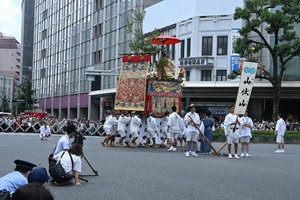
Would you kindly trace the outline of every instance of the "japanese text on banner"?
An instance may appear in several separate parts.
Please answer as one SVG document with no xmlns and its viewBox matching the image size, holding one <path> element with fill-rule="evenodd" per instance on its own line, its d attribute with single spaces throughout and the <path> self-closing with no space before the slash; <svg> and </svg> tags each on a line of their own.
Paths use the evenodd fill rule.
<svg viewBox="0 0 300 200">
<path fill-rule="evenodd" d="M 254 79 L 255 81 L 256 72 L 258 65 L 258 63 L 248 62 L 244 62 L 239 86 L 237 97 L 235 105 L 235 109 L 234 114 L 239 115 L 243 115 L 245 112 L 246 111 L 253 87 Z"/>
</svg>

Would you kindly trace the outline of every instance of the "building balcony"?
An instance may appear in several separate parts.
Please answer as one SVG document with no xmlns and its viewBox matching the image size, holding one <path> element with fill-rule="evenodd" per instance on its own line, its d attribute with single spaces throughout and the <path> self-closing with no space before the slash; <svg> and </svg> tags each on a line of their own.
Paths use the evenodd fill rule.
<svg viewBox="0 0 300 200">
<path fill-rule="evenodd" d="M 185 68 L 194 67 L 201 67 L 205 68 L 210 67 L 212 68 L 214 65 L 214 57 L 190 57 L 186 58 L 181 58 L 179 59 L 180 63 L 180 66 L 184 66 Z"/>
</svg>

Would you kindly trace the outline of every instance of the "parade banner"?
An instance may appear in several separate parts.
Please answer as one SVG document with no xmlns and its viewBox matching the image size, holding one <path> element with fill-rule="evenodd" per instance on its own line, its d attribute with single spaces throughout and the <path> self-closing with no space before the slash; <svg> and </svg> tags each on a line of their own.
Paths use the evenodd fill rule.
<svg viewBox="0 0 300 200">
<path fill-rule="evenodd" d="M 171 108 L 172 106 L 176 106 L 177 107 L 177 111 L 180 112 L 181 104 L 182 92 L 182 88 L 180 84 L 177 80 L 175 81 L 152 80 L 148 80 L 147 89 L 147 97 L 148 101 L 147 110 L 149 112 L 155 112 L 157 117 L 158 116 L 164 116 L 165 111 L 167 111 L 171 112 Z"/>
<path fill-rule="evenodd" d="M 127 57 L 123 57 L 123 61 L 117 88 L 116 94 L 115 105 L 114 110 L 125 110 L 144 111 L 146 102 L 146 90 L 147 78 L 148 70 L 150 62 L 150 56 L 134 56 L 130 57 L 125 56 Z"/>
<path fill-rule="evenodd" d="M 247 108 L 250 98 L 253 87 L 253 85 L 255 78 L 258 65 L 258 63 L 250 62 L 244 62 L 243 65 L 239 87 L 236 101 L 235 106 L 234 114 L 237 115 L 243 115 L 245 112 Z"/>
</svg>

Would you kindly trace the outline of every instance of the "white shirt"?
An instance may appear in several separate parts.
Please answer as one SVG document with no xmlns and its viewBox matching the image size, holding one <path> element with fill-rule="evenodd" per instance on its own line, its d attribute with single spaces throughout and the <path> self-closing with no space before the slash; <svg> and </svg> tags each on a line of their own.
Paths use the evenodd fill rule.
<svg viewBox="0 0 300 200">
<path fill-rule="evenodd" d="M 230 113 L 228 114 L 227 114 L 225 118 L 224 123 L 225 136 L 229 134 L 232 130 L 233 132 L 233 128 L 235 127 L 235 125 L 229 125 L 232 123 L 236 121 L 237 117 L 238 116 L 231 113 Z M 236 128 L 236 132 L 241 131 L 237 129 L 239 129 L 239 124 L 236 124 Z"/>
<path fill-rule="evenodd" d="M 68 152 L 69 151 L 63 151 L 53 157 L 55 158 L 53 159 L 57 160 L 57 163 L 60 159 L 62 167 L 64 168 L 65 172 L 73 174 L 72 168 L 72 162 Z M 71 154 L 73 161 L 73 166 L 74 166 L 73 170 L 78 171 L 76 172 L 81 172 L 82 162 L 80 157 L 73 154 Z M 65 152 L 61 159 L 60 158 L 63 152 Z"/>
<path fill-rule="evenodd" d="M 176 112 L 172 112 L 174 113 L 170 114 L 169 118 L 169 122 L 170 132 L 173 133 L 178 133 L 183 132 L 184 128 L 184 124 L 182 119 Z"/>
<path fill-rule="evenodd" d="M 63 151 L 70 148 L 71 145 L 69 136 L 66 134 L 60 138 L 57 144 L 56 148 L 54 152 L 54 156 L 55 155 L 59 153 L 62 151 Z"/>
<path fill-rule="evenodd" d="M 118 125 L 118 120 L 114 117 L 111 115 L 109 116 L 108 116 L 106 120 L 103 128 L 106 129 L 113 129 L 113 126 Z"/>
<path fill-rule="evenodd" d="M 162 131 L 163 133 L 167 133 L 167 129 L 169 122 L 169 117 L 168 116 L 164 116 L 162 119 L 161 124 Z"/>
<path fill-rule="evenodd" d="M 149 118 L 148 116 L 147 123 L 147 132 L 156 132 L 157 130 L 156 122 L 155 117 L 154 119 L 151 115 Z"/>
<path fill-rule="evenodd" d="M 286 129 L 286 124 L 282 118 L 281 118 L 277 121 L 276 125 L 275 132 L 276 133 L 280 136 L 284 136 Z"/>
<path fill-rule="evenodd" d="M 122 115 L 119 117 L 117 131 L 125 131 L 126 127 L 126 125 L 130 123 L 131 117 L 123 116 Z"/>
<path fill-rule="evenodd" d="M 240 136 L 241 137 L 249 136 L 252 137 L 251 133 L 251 129 L 254 125 L 252 119 L 247 116 L 242 116 L 244 117 L 239 118 L 240 123 L 240 127 L 242 127 L 241 133 Z M 248 124 L 252 127 L 250 128 L 246 126 L 243 126 L 244 124 Z"/>
<path fill-rule="evenodd" d="M 195 127 L 193 123 L 189 124 L 188 123 L 189 119 L 190 121 L 190 117 L 188 116 L 192 116 L 191 117 L 198 127 L 200 124 L 200 118 L 198 114 L 196 113 L 192 113 L 190 112 L 186 114 L 184 120 L 185 125 L 187 125 L 186 131 L 187 133 L 190 132 L 195 132 L 199 133 L 198 129 Z"/>
<path fill-rule="evenodd" d="M 135 117 L 132 117 L 130 125 L 130 132 L 133 133 L 138 133 L 141 123 L 141 119 L 137 116 L 133 116 Z"/>
<path fill-rule="evenodd" d="M 47 133 L 50 133 L 50 128 L 47 124 L 47 126 L 43 125 L 44 126 L 41 126 L 40 130 L 40 134 L 45 136 L 49 134 Z"/>
</svg>

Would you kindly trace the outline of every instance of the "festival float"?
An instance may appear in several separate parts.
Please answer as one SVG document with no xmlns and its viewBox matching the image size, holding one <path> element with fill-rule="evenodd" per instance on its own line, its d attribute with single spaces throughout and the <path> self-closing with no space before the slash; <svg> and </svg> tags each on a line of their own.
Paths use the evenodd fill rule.
<svg viewBox="0 0 300 200">
<path fill-rule="evenodd" d="M 114 109 L 117 110 L 139 111 L 142 115 L 146 115 L 152 112 L 154 112 L 158 118 L 164 116 L 165 111 L 171 111 L 171 106 L 176 106 L 178 112 L 180 112 L 181 106 L 182 90 L 185 84 L 184 68 L 182 66 L 177 74 L 177 78 L 175 78 L 175 71 L 176 67 L 173 61 L 168 58 L 165 53 L 164 45 L 175 44 L 180 42 L 179 38 L 168 36 L 162 36 L 153 37 L 152 44 L 161 45 L 161 57 L 155 63 L 151 64 L 151 57 L 152 53 L 128 54 L 123 56 L 122 61 L 122 65 L 117 88 Z"/>
</svg>

